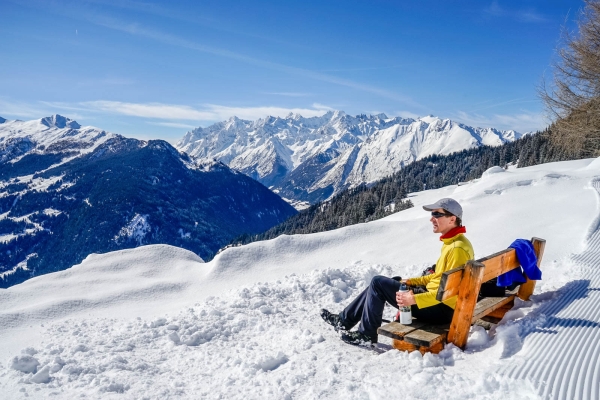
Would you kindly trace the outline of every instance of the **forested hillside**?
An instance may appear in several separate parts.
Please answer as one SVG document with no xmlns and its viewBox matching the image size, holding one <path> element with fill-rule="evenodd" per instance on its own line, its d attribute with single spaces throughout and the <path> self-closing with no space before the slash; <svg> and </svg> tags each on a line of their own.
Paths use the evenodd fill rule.
<svg viewBox="0 0 600 400">
<path fill-rule="evenodd" d="M 582 158 L 583 154 L 573 156 L 552 144 L 549 130 L 544 132 L 528 135 L 518 140 L 499 146 L 486 146 L 462 151 L 443 156 L 439 155 L 432 155 L 408 165 L 398 172 L 377 182 L 369 187 L 363 186 L 340 193 L 329 201 L 316 204 L 261 234 L 255 235 L 244 235 L 233 241 L 231 245 L 247 244 L 254 241 L 271 239 L 283 234 L 297 234 L 312 233 L 331 230 L 358 223 L 371 221 L 402 210 L 412 207 L 412 203 L 406 197 L 407 193 L 428 189 L 438 188 L 471 180 L 480 177 L 483 172 L 493 166 L 511 166 L 524 167 L 554 161 L 561 161 L 576 158 Z"/>
</svg>

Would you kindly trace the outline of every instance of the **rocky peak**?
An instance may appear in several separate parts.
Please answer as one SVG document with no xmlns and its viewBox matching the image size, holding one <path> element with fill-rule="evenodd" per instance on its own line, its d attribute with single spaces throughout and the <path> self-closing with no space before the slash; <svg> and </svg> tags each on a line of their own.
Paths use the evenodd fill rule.
<svg viewBox="0 0 600 400">
<path fill-rule="evenodd" d="M 58 114 L 51 115 L 53 116 L 42 118 L 40 121 L 40 123 L 48 127 L 65 128 L 79 129 L 81 126 L 77 122 L 66 117 L 62 116 Z"/>
</svg>

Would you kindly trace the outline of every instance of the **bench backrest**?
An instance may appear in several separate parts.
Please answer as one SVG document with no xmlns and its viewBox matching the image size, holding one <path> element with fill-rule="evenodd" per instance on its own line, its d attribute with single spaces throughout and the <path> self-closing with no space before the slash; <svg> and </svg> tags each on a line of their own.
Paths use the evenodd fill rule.
<svg viewBox="0 0 600 400">
<path fill-rule="evenodd" d="M 500 275 L 520 266 L 519 262 L 516 256 L 516 250 L 509 248 L 483 258 L 468 262 L 471 264 L 480 265 L 483 269 L 483 273 L 482 282 L 486 282 Z M 460 283 L 462 279 L 466 265 L 453 269 L 442 274 L 442 276 L 436 299 L 439 301 L 444 301 L 454 296 L 458 295 Z M 534 237 L 531 241 L 538 257 L 538 266 L 542 255 L 545 243 L 544 239 Z"/>
</svg>

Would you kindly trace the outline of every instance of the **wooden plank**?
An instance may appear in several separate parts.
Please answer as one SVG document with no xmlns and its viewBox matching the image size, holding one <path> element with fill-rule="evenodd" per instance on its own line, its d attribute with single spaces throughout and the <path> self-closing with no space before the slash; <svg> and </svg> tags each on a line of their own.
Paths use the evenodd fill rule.
<svg viewBox="0 0 600 400">
<path fill-rule="evenodd" d="M 474 322 L 483 317 L 504 306 L 508 303 L 512 303 L 516 294 L 512 293 L 507 296 L 503 297 L 489 297 L 485 298 L 478 302 L 473 313 L 472 322 Z"/>
<path fill-rule="evenodd" d="M 456 307 L 448 335 L 448 342 L 455 344 L 458 348 L 464 349 L 467 339 L 469 330 L 472 322 L 472 318 L 481 284 L 484 272 L 484 264 L 471 260 L 467 262 L 460 285 Z"/>
<path fill-rule="evenodd" d="M 482 259 L 476 260 L 485 266 L 484 274 L 482 282 L 486 282 L 500 275 L 520 266 L 514 249 L 506 249 Z"/>
<path fill-rule="evenodd" d="M 438 343 L 444 342 L 446 338 L 448 333 L 449 325 L 428 325 L 420 329 L 412 331 L 404 336 L 404 341 L 408 343 L 412 344 L 418 347 L 431 347 Z"/>
<path fill-rule="evenodd" d="M 420 346 L 416 346 L 407 342 L 399 340 L 392 340 L 392 347 L 398 350 L 411 352 L 414 351 L 420 351 L 422 355 L 427 352 L 432 352 L 430 353 L 438 354 L 444 347 L 444 343 L 442 342 L 436 344 L 430 347 Z"/>
<path fill-rule="evenodd" d="M 458 294 L 458 288 L 463 275 L 464 267 L 463 266 L 444 272 L 442 275 L 436 298 L 440 302 L 445 300 Z"/>
<path fill-rule="evenodd" d="M 526 282 L 520 285 L 520 288 L 518 293 L 518 297 L 523 300 L 527 301 L 534 291 L 536 282 L 531 280 L 527 278 Z M 531 241 L 535 251 L 537 258 L 537 266 L 540 267 L 545 248 L 546 240 L 534 237 Z"/>
<path fill-rule="evenodd" d="M 503 319 L 501 318 L 494 317 L 490 315 L 486 315 L 488 316 L 481 317 L 483 318 L 477 321 L 483 321 L 488 322 L 492 324 L 497 324 Z"/>
<path fill-rule="evenodd" d="M 399 340 L 403 340 L 404 336 L 409 333 L 426 325 L 426 324 L 413 318 L 413 323 L 409 325 L 403 325 L 397 322 L 392 322 L 384 325 L 378 328 L 377 333 L 384 336 Z"/>
<path fill-rule="evenodd" d="M 500 320 L 504 317 L 506 313 L 512 309 L 514 305 L 514 299 L 510 302 L 486 315 L 486 317 L 494 318 Z"/>
</svg>

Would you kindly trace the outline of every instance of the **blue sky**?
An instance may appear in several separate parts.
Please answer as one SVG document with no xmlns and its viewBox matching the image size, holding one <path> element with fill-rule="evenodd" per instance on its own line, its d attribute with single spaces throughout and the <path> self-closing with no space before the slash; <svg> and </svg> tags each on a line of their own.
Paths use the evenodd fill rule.
<svg viewBox="0 0 600 400">
<path fill-rule="evenodd" d="M 571 29 L 584 2 L 543 0 L 499 1 L 406 0 L 384 1 L 226 1 L 187 1 L 169 2 L 116 0 L 70 1 L 0 1 L 0 37 L 3 49 L 0 55 L 0 116 L 9 119 L 33 119 L 57 113 L 77 120 L 81 125 L 92 125 L 131 137 L 164 139 L 174 142 L 192 127 L 209 125 L 234 115 L 246 119 L 297 112 L 305 116 L 320 115 L 333 108 L 352 114 L 384 112 L 390 116 L 416 117 L 431 114 L 476 126 L 525 131 L 540 129 L 548 125 L 535 89 L 544 76 L 551 76 L 550 64 L 559 43 L 561 26 Z"/>
</svg>

